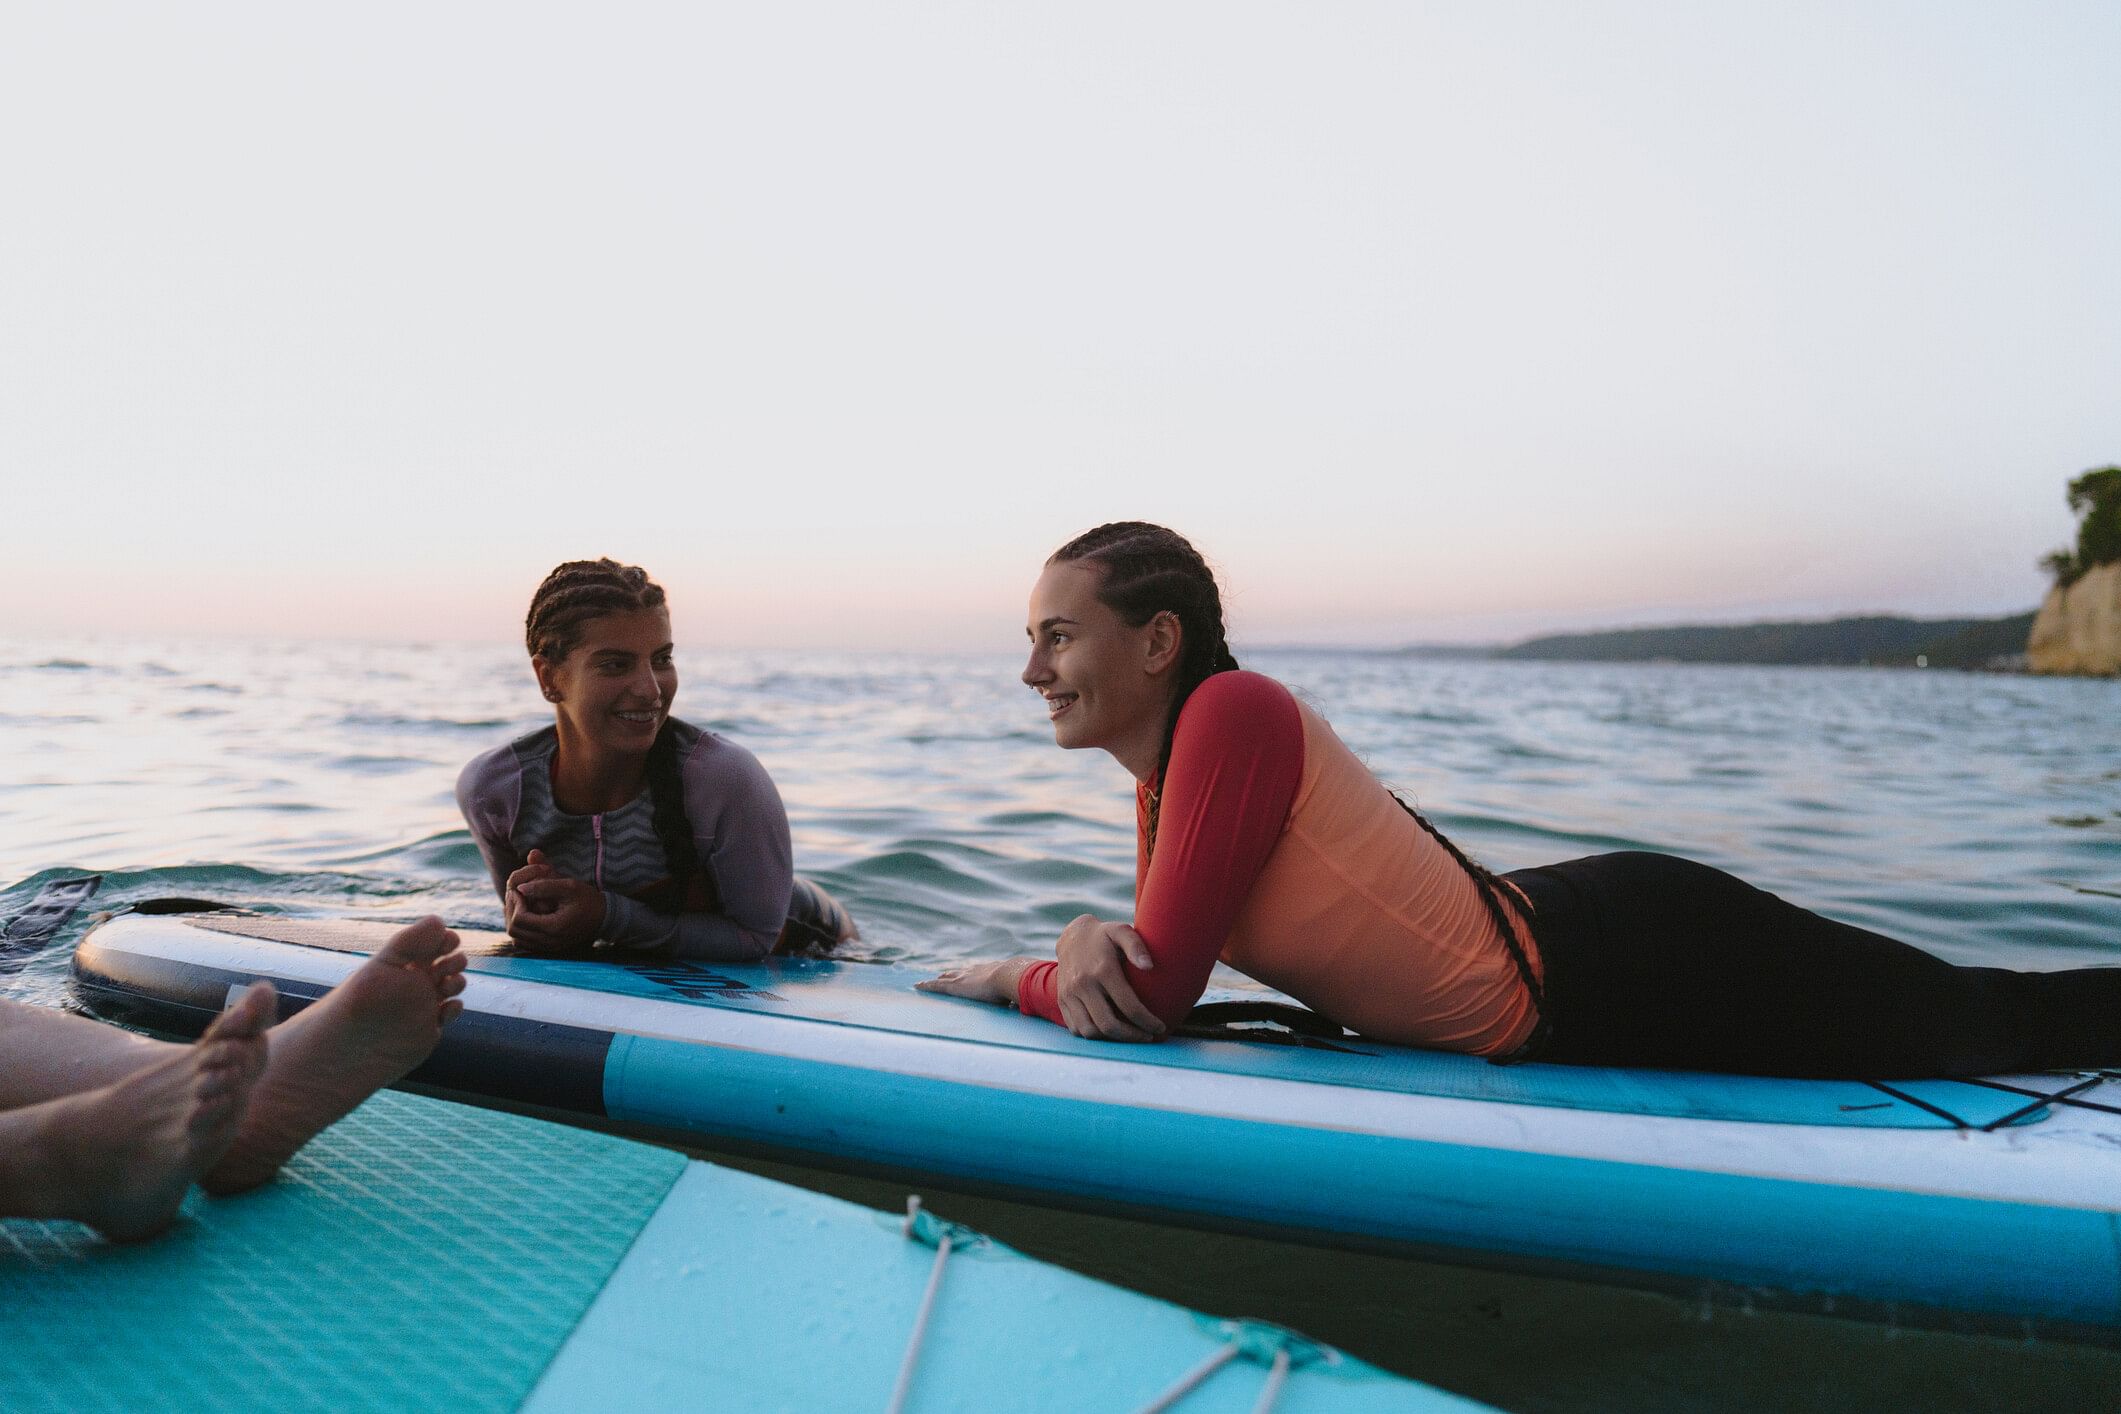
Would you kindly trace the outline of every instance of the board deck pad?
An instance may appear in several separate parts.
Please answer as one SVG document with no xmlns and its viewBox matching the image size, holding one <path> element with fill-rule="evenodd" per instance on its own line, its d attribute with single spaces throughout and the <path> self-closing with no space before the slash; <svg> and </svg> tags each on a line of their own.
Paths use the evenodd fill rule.
<svg viewBox="0 0 2121 1414">
<path fill-rule="evenodd" d="M 8 1220 L 0 1224 L 0 1323 L 8 1351 L 0 1363 L 0 1407 L 11 1411 L 182 1408 L 344 1408 L 351 1404 L 411 1411 L 508 1410 L 521 1403 L 687 1165 L 682 1155 L 612 1137 L 384 1091 L 310 1144 L 271 1185 L 239 1198 L 207 1201 L 193 1191 L 180 1224 L 154 1242 L 113 1246 L 76 1223 Z"/>
<path fill-rule="evenodd" d="M 1954 1080 L 1894 1081 L 1890 1093 L 1860 1082 L 1531 1064 L 1501 1067 L 1474 1056 L 1393 1046 L 1355 1037 L 1334 1050 L 1178 1037 L 1151 1045 L 1118 1045 L 1078 1038 L 1056 1026 L 1003 1009 L 917 992 L 912 985 L 932 972 L 902 965 L 777 958 L 755 965 L 545 959 L 510 955 L 506 935 L 459 928 L 474 971 L 514 980 L 650 1000 L 797 1018 L 825 1024 L 1150 1064 L 1186 1070 L 1479 1101 L 1682 1118 L 1869 1128 L 1945 1128 L 2035 1124 L 2048 1113 L 2017 1095 Z M 369 953 L 401 924 L 229 914 L 186 914 L 180 922 L 203 930 L 344 952 Z"/>
<path fill-rule="evenodd" d="M 271 1186 L 233 1199 L 189 1198 L 183 1221 L 153 1242 L 118 1247 L 69 1222 L 0 1221 L 0 1407 L 9 1411 L 170 1409 L 427 1411 L 885 1408 L 935 1253 L 905 1238 L 891 1216 L 624 1139 L 386 1091 L 306 1147 Z M 976 1240 L 946 1271 L 907 1409 L 1005 1411 L 1062 1408 L 1088 1389 L 1116 1408 L 1139 1408 L 1230 1340 L 1223 1324 Z M 1283 1412 L 1472 1410 L 1481 1407 L 1329 1351 L 1298 1364 L 1278 1406 Z M 1236 1359 L 1178 1405 L 1179 1414 L 1251 1409 L 1268 1372 L 1259 1363 Z"/>
</svg>

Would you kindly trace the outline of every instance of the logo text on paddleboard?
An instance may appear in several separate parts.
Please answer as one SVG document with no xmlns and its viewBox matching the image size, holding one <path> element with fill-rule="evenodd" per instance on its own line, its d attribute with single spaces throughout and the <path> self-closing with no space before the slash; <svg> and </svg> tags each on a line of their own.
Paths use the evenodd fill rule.
<svg viewBox="0 0 2121 1414">
<path fill-rule="evenodd" d="M 741 979 L 729 977 L 693 964 L 624 964 L 626 971 L 692 1000 L 709 1001 L 742 997 L 779 1001 L 779 997 L 769 990 L 755 987 Z"/>
</svg>

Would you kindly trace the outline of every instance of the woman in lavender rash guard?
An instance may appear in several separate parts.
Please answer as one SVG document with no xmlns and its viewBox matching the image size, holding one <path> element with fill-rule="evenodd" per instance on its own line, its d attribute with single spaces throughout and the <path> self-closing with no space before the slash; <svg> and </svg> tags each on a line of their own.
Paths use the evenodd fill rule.
<svg viewBox="0 0 2121 1414">
<path fill-rule="evenodd" d="M 1044 698 L 1059 746 L 1106 749 L 1137 779 L 1137 890 L 1132 922 L 1079 917 L 1059 935 L 1056 957 L 969 963 L 921 985 L 928 990 L 1013 1005 L 1091 1038 L 1146 1042 L 1181 1025 L 1220 959 L 1369 1038 L 1508 1060 L 1872 1079 L 2101 1067 L 2121 1062 L 2121 966 L 2043 973 L 1953 965 L 1905 943 L 1815 914 L 1699 862 L 1636 850 L 1493 875 L 1380 784 L 1318 714 L 1272 678 L 1240 670 L 1225 641 L 1219 588 L 1195 547 L 1163 526 L 1121 521 L 1087 531 L 1051 556 L 1032 594 L 1025 682 Z"/>
<path fill-rule="evenodd" d="M 522 951 L 555 956 L 599 952 L 727 962 L 756 961 L 775 951 L 828 948 L 857 934 L 849 914 L 818 885 L 793 875 L 789 828 L 779 794 L 759 761 L 739 745 L 668 715 L 677 682 L 666 594 L 642 569 L 606 559 L 560 564 L 540 585 L 526 618 L 525 641 L 543 695 L 555 708 L 555 724 L 475 757 L 458 778 L 457 801 L 501 896 L 508 933 Z"/>
</svg>

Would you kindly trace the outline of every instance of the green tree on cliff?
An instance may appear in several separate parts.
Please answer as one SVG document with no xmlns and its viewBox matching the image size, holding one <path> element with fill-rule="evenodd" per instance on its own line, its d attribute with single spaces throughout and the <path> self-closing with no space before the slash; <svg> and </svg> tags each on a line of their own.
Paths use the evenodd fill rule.
<svg viewBox="0 0 2121 1414">
<path fill-rule="evenodd" d="M 2121 465 L 2089 470 L 2068 483 L 2068 506 L 2080 516 L 2076 548 L 2055 550 L 2041 560 L 2042 567 L 2053 575 L 2058 586 L 2067 587 L 2093 568 L 2121 560 Z"/>
</svg>

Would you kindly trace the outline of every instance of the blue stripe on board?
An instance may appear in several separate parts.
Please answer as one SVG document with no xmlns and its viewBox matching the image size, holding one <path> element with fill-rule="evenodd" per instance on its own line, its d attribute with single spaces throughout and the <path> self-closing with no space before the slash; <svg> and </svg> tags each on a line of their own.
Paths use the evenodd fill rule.
<svg viewBox="0 0 2121 1414">
<path fill-rule="evenodd" d="M 1495 1066 L 1477 1057 L 1352 1040 L 1346 1053 L 1216 1040 L 1179 1038 L 1127 1051 L 1129 1061 L 1169 1068 L 1520 1105 L 1687 1118 L 1864 1128 L 1953 1128 L 1940 1110 L 1976 1128 L 2021 1111 L 2024 1102 L 1956 1080 L 1896 1082 L 1907 1099 L 1889 1097 L 1861 1082 L 1551 1065 Z M 746 966 L 687 963 L 633 964 L 483 956 L 470 964 L 480 972 L 575 990 L 666 1000 L 908 1035 L 937 1036 L 1022 1050 L 1110 1059 L 1111 1047 L 1015 1012 L 917 993 L 911 983 L 926 974 L 919 969 L 795 959 Z M 2046 1111 L 2020 1113 L 2012 1123 L 2036 1123 Z"/>
<path fill-rule="evenodd" d="M 2121 1229 L 2111 1213 L 1681 1170 L 1260 1123 L 1051 1097 L 624 1035 L 611 1048 L 604 1103 L 612 1117 L 954 1176 L 1305 1231 L 1544 1258 L 1883 1302 L 1911 1302 L 2005 1315 L 2102 1324 L 2121 1324 Z"/>
<path fill-rule="evenodd" d="M 1536 1107 L 1680 1118 L 1864 1128 L 1943 1128 L 2038 1123 L 2049 1112 L 1994 1090 L 1953 1080 L 1896 1082 L 1893 1097 L 1859 1082 L 1532 1064 L 1501 1067 L 1471 1056 L 1358 1041 L 1337 1052 L 1179 1037 L 1155 1046 L 1127 1048 L 1129 1062 L 1183 1070 Z M 714 965 L 685 962 L 570 961 L 506 956 L 474 956 L 469 964 L 476 972 L 559 990 L 552 1012 L 565 1017 L 573 994 L 596 993 L 774 1015 L 815 1025 L 957 1040 L 1027 1052 L 1113 1060 L 1113 1048 L 1014 1012 L 916 992 L 920 968 L 780 958 L 763 965 Z M 151 920 L 123 919 L 84 938 L 78 956 L 96 957 L 95 967 L 121 968 L 131 930 Z M 261 919 L 224 933 L 210 916 L 164 924 L 244 940 Z M 327 921 L 287 920 L 299 942 L 333 926 Z"/>
</svg>

